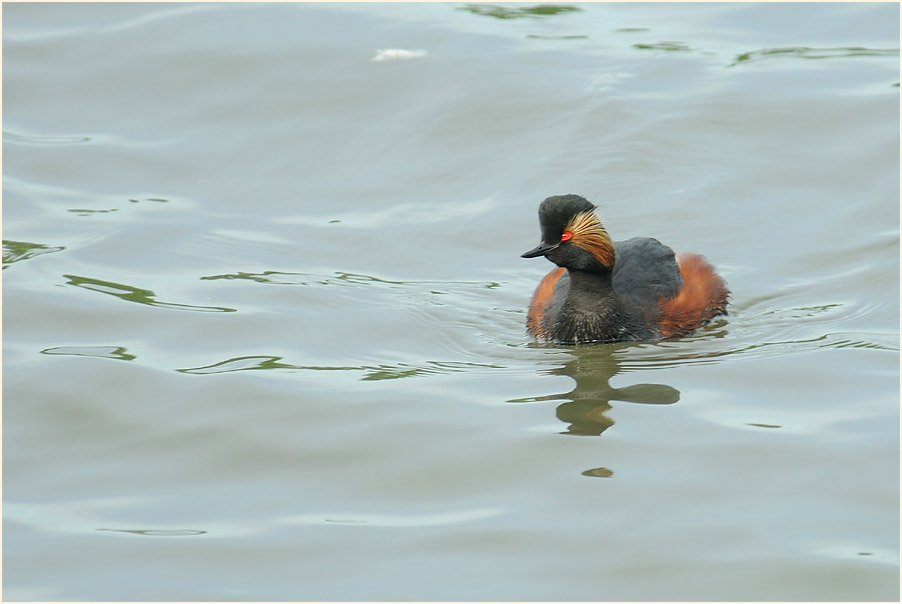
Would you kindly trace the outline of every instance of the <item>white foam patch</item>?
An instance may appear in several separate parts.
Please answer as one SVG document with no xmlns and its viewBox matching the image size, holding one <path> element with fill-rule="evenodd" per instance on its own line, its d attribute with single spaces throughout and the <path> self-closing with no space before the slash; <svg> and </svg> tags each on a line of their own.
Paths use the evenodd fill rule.
<svg viewBox="0 0 902 604">
<path fill-rule="evenodd" d="M 375 55 L 371 60 L 375 62 L 388 61 L 401 61 L 421 58 L 427 55 L 426 51 L 422 50 L 390 49 L 378 49 Z"/>
</svg>

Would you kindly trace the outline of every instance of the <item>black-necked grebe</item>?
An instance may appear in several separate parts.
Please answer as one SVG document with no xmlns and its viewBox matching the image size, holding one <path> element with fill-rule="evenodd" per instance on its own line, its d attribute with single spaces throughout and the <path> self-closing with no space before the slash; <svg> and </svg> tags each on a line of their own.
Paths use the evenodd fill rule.
<svg viewBox="0 0 902 604">
<path fill-rule="evenodd" d="M 563 343 L 611 342 L 629 340 L 648 340 L 686 336 L 718 315 L 725 315 L 730 293 L 723 280 L 702 256 L 694 254 L 675 255 L 672 249 L 651 238 L 634 238 L 616 243 L 611 240 L 594 211 L 595 206 L 579 195 L 560 195 L 546 198 L 538 208 L 543 241 L 534 249 L 521 255 L 526 258 L 544 256 L 559 266 L 544 277 L 534 293 L 527 316 L 527 330 L 537 338 Z"/>
</svg>

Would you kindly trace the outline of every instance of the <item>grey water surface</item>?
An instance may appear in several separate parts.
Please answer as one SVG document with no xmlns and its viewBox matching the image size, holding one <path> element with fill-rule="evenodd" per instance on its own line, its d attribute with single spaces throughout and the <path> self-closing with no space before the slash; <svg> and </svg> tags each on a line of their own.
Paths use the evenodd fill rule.
<svg viewBox="0 0 902 604">
<path fill-rule="evenodd" d="M 697 4 L 352 4 L 6 3 L 3 9 L 3 591 L 4 600 L 520 600 L 895 600 L 899 595 L 899 3 Z M 525 307 L 549 262 L 518 257 L 539 242 L 536 208 L 544 196 L 573 192 L 591 198 L 614 239 L 652 235 L 679 251 L 704 253 L 734 292 L 730 315 L 681 340 L 572 347 L 534 344 L 524 331 Z"/>
</svg>

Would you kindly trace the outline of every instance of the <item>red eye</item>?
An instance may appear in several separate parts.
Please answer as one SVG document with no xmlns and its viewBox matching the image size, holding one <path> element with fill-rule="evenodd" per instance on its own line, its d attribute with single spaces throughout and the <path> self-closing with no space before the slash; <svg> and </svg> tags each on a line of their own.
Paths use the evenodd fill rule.
<svg viewBox="0 0 902 604">
<path fill-rule="evenodd" d="M 570 239 L 571 239 L 572 235 L 570 232 L 564 232 L 561 237 L 561 241 L 566 241 Z"/>
</svg>

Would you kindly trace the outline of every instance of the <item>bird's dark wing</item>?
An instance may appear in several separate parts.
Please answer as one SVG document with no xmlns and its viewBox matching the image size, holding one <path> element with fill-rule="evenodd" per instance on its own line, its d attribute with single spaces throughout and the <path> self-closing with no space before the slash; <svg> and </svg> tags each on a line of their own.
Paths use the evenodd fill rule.
<svg viewBox="0 0 902 604">
<path fill-rule="evenodd" d="M 682 286 L 682 281 L 673 250 L 653 238 L 639 237 L 615 243 L 616 257 L 612 275 L 614 291 L 636 303 L 648 306 L 655 305 L 663 298 L 670 298 L 676 295 Z"/>
</svg>

